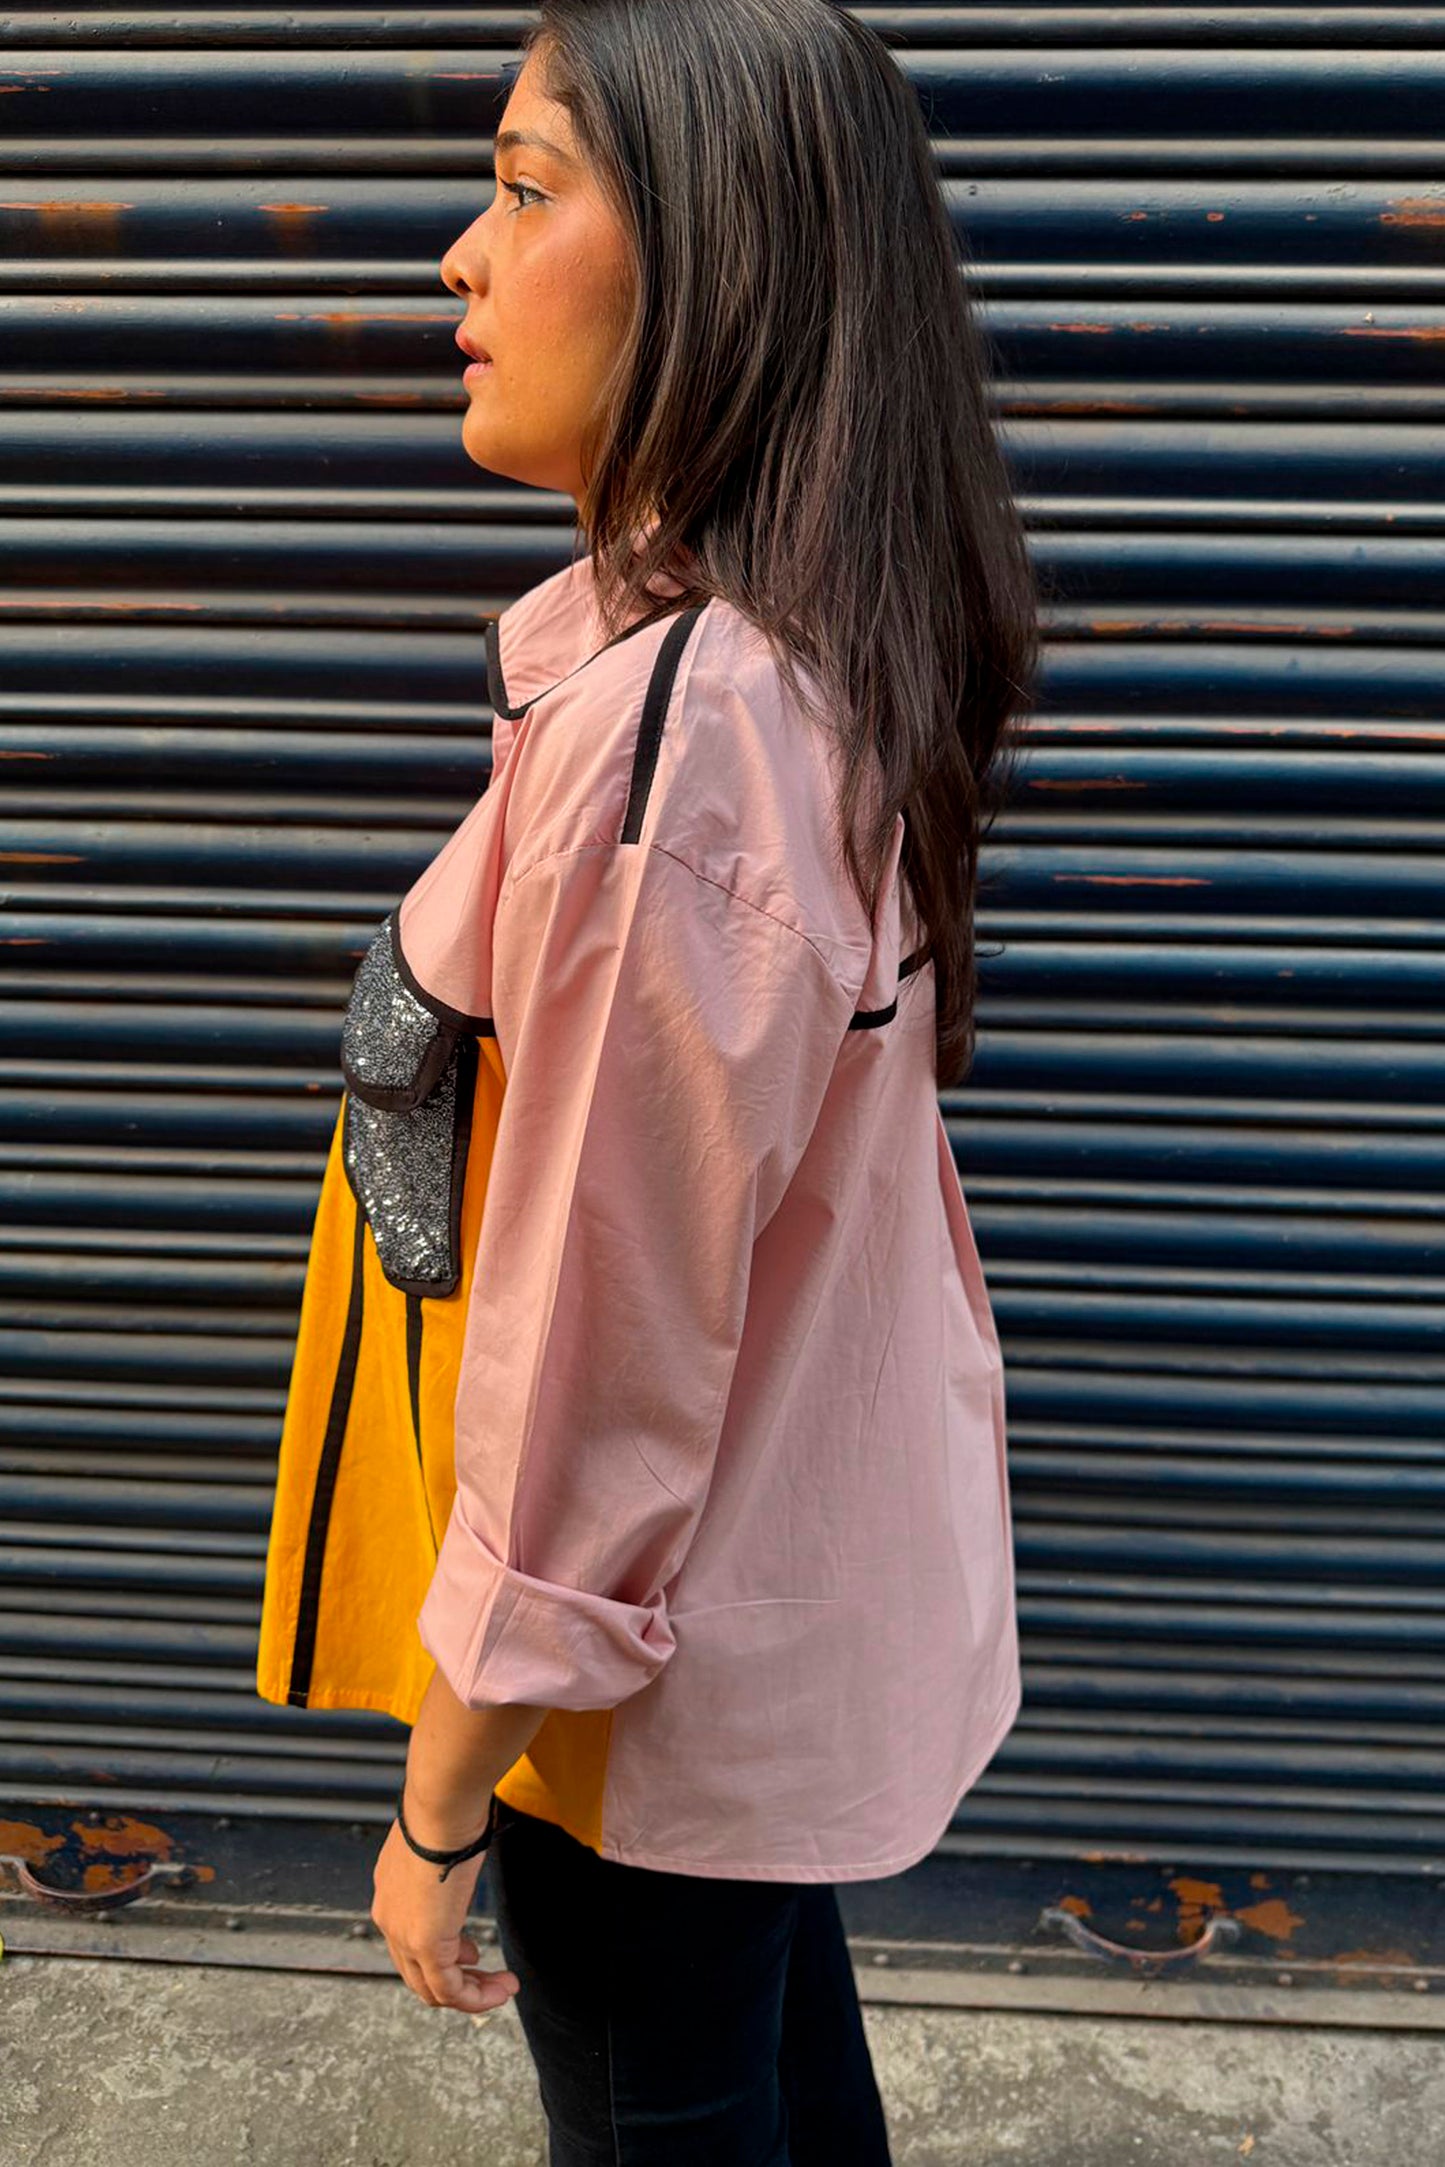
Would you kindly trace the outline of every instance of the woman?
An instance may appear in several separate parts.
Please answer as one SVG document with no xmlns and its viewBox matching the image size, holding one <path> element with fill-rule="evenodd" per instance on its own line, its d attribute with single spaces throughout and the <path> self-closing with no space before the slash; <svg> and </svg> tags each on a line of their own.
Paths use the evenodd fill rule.
<svg viewBox="0 0 1445 2167">
<path fill-rule="evenodd" d="M 1033 666 L 1034 608 L 1020 528 L 986 416 L 982 358 L 916 97 L 877 37 L 825 0 L 552 0 L 532 33 L 496 137 L 496 199 L 447 251 L 440 275 L 464 304 L 465 449 L 481 468 L 573 497 L 587 549 L 490 627 L 495 766 L 485 795 L 397 912 L 406 983 L 432 1012 L 486 1026 L 507 1069 L 456 1394 L 456 1500 L 417 1628 L 437 1666 L 411 1735 L 400 1815 L 377 1861 L 373 1914 L 403 1978 L 428 2005 L 486 2011 L 516 1995 L 549 2123 L 552 2166 L 870 2167 L 890 2156 L 833 1885 L 902 1870 L 927 1854 L 1017 1715 L 1019 1688 L 999 1345 L 936 1095 L 971 1065 L 976 855 Z M 487 1856 L 506 1970 L 486 1971 L 462 1926 Z"/>
</svg>

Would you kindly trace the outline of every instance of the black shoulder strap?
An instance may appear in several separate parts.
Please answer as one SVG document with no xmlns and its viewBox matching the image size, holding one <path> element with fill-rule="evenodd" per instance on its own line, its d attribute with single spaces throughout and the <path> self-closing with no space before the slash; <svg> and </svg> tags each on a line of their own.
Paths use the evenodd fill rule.
<svg viewBox="0 0 1445 2167">
<path fill-rule="evenodd" d="M 634 756 L 629 793 L 620 836 L 621 843 L 637 843 L 659 753 L 663 727 L 676 676 L 686 643 L 707 605 L 703 603 L 683 611 L 675 617 L 659 647 L 646 692 Z"/>
<path fill-rule="evenodd" d="M 707 604 L 702 604 L 679 613 L 661 642 L 646 692 L 635 751 L 629 794 L 620 837 L 623 843 L 637 843 L 657 762 L 665 719 L 680 662 L 688 640 Z M 891 1002 L 880 1010 L 854 1012 L 848 1029 L 876 1028 L 889 1022 L 897 1012 L 897 995 Z M 900 962 L 899 985 L 928 959 L 921 949 Z"/>
<path fill-rule="evenodd" d="M 871 1011 L 856 1011 L 848 1024 L 849 1029 L 875 1028 L 890 1022 L 897 1012 L 898 998 L 896 994 L 894 998 L 885 1008 Z M 900 962 L 898 975 L 900 984 L 917 970 L 927 958 L 920 949 Z"/>
</svg>

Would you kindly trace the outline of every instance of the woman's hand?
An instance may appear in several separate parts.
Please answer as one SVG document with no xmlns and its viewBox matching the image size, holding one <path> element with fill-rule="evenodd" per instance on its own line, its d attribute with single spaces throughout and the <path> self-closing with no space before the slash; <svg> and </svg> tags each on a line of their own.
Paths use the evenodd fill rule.
<svg viewBox="0 0 1445 2167">
<path fill-rule="evenodd" d="M 520 1989 L 515 1973 L 480 1970 L 478 1945 L 462 1932 L 482 1867 L 483 1854 L 457 1863 L 442 1880 L 440 1866 L 412 1852 L 394 1819 L 376 1863 L 371 1915 L 405 1984 L 427 2005 L 452 2007 L 476 2013 L 499 2007 Z M 435 1669 L 422 1699 L 408 1750 L 403 1803 L 409 1831 L 427 1848 L 456 1849 L 478 1838 L 486 1822 L 478 1802 L 489 1801 L 495 1785 L 526 1751 L 545 1718 L 546 1709 L 515 1704 L 472 1710 L 457 1698 L 440 1669 Z"/>
<path fill-rule="evenodd" d="M 462 1932 L 483 1863 L 483 1855 L 459 1863 L 442 1880 L 440 1867 L 415 1855 L 393 1821 L 375 1866 L 371 1918 L 386 1941 L 392 1960 L 405 1983 L 424 2003 L 477 2013 L 500 2007 L 518 1991 L 520 1982 L 510 1970 L 480 1970 L 478 1944 Z"/>
</svg>

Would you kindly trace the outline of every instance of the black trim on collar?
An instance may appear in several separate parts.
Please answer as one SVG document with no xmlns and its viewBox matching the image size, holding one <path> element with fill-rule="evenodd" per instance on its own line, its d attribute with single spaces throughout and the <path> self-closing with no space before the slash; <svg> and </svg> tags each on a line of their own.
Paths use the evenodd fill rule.
<svg viewBox="0 0 1445 2167">
<path fill-rule="evenodd" d="M 661 609 L 638 618 L 551 686 L 542 689 L 517 707 L 510 703 L 503 675 L 499 627 L 500 616 L 490 617 L 485 624 L 486 669 L 488 697 L 495 713 L 512 722 L 521 720 L 532 705 L 606 651 L 647 628 L 677 614 L 674 609 Z"/>
<path fill-rule="evenodd" d="M 486 621 L 485 637 L 488 696 L 495 713 L 508 720 L 519 720 L 526 712 L 526 707 L 514 709 L 508 702 L 502 671 L 499 634 L 499 618 L 493 617 Z"/>
</svg>

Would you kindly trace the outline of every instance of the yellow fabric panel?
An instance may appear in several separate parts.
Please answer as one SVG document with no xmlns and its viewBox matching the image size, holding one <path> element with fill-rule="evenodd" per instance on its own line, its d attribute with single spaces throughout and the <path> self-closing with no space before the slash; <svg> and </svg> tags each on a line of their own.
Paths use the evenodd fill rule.
<svg viewBox="0 0 1445 2167">
<path fill-rule="evenodd" d="M 306 1706 L 380 1709 L 409 1724 L 414 1721 L 433 1666 L 414 1627 L 435 1561 L 411 1413 L 406 1349 L 406 1297 L 385 1280 L 369 1229 L 363 1237 L 363 1322 L 352 1398 L 326 1531 L 314 1659 Z"/>
<path fill-rule="evenodd" d="M 268 1547 L 258 1649 L 257 1686 L 259 1696 L 284 1705 L 287 1701 L 296 1632 L 308 1522 L 346 1322 L 352 1269 L 355 1204 L 340 1161 L 342 1114 L 338 1113 L 315 1217 L 281 1444 Z"/>
<path fill-rule="evenodd" d="M 528 1750 L 495 1786 L 498 1796 L 516 1809 L 557 1824 L 595 1850 L 601 1847 L 603 1790 L 613 1711 L 554 1709 L 548 1713 Z"/>
<path fill-rule="evenodd" d="M 471 1129 L 462 1185 L 460 1282 L 451 1296 L 420 1298 L 419 1444 L 408 1363 L 408 1298 L 383 1275 L 369 1228 L 362 1228 L 362 1313 L 349 1406 L 328 1509 L 317 1493 L 351 1300 L 357 1207 L 342 1161 L 344 1100 L 333 1133 L 315 1218 L 280 1452 L 266 1567 L 256 1675 L 259 1697 L 311 1707 L 369 1709 L 413 1725 L 435 1665 L 415 1629 L 455 1494 L 454 1408 L 476 1251 L 506 1077 L 495 1038 L 479 1038 Z M 600 1847 L 602 1790 L 612 1711 L 550 1711 L 531 1749 L 497 1785 L 498 1794 L 519 1809 L 557 1823 L 594 1848 Z M 293 1686 L 309 1542 L 321 1568 L 310 1674 Z M 324 1519 L 324 1549 L 315 1547 Z"/>
</svg>

